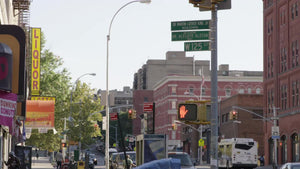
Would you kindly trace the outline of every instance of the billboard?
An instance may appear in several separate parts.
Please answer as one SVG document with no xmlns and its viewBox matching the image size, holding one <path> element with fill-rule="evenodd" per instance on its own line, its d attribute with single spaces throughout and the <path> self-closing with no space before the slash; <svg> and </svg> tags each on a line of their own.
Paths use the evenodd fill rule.
<svg viewBox="0 0 300 169">
<path fill-rule="evenodd" d="M 32 59 L 31 84 L 31 95 L 39 95 L 40 85 L 40 63 L 41 45 L 41 29 L 39 28 L 32 28 L 32 32 L 31 30 L 32 36 Z"/>
<path fill-rule="evenodd" d="M 54 128 L 54 120 L 55 106 L 55 102 L 53 101 L 49 101 L 31 100 L 27 100 L 26 103 L 26 119 L 25 124 L 26 128 L 37 128 L 35 129 L 44 128 Z"/>
</svg>

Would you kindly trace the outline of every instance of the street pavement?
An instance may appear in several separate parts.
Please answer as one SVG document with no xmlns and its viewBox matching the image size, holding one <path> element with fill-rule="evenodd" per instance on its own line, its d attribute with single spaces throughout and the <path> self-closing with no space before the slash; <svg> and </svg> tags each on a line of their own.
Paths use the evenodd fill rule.
<svg viewBox="0 0 300 169">
<path fill-rule="evenodd" d="M 54 169 L 54 168 L 50 162 L 49 159 L 49 157 L 39 157 L 38 160 L 34 157 L 32 159 L 32 168 L 35 169 Z M 273 167 L 271 166 L 262 166 L 260 167 L 255 168 L 257 169 L 273 169 Z M 197 169 L 206 169 L 210 168 L 210 167 L 206 165 L 204 166 L 196 166 Z M 95 169 L 103 169 L 106 167 L 104 166 L 97 165 L 96 164 Z"/>
</svg>

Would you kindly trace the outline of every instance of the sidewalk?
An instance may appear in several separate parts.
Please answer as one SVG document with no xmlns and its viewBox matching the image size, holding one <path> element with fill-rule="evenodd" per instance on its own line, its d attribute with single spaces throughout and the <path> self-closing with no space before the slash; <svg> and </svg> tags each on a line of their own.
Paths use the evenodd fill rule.
<svg viewBox="0 0 300 169">
<path fill-rule="evenodd" d="M 49 160 L 49 157 L 39 157 L 37 161 L 36 157 L 32 157 L 32 168 L 39 169 L 54 169 L 54 168 L 51 164 Z"/>
</svg>

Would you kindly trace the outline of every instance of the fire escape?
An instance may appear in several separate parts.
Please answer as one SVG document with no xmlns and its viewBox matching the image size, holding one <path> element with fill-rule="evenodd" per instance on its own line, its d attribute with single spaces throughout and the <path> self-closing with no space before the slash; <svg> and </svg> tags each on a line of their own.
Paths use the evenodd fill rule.
<svg viewBox="0 0 300 169">
<path fill-rule="evenodd" d="M 18 25 L 23 28 L 25 32 L 28 31 L 29 31 L 30 25 L 30 11 L 29 7 L 32 0 L 13 0 L 13 2 L 14 16 L 18 15 Z"/>
</svg>

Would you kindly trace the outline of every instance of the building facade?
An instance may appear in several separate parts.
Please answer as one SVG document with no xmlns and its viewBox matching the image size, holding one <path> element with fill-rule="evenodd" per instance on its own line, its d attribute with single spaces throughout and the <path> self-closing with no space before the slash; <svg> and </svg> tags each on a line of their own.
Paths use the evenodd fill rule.
<svg viewBox="0 0 300 169">
<path fill-rule="evenodd" d="M 265 131 L 261 129 L 263 129 L 264 120 L 263 118 L 263 97 L 262 93 L 260 94 L 249 94 L 243 93 L 245 94 L 237 94 L 233 96 L 220 101 L 219 105 L 220 113 L 219 111 L 220 123 L 220 129 L 219 133 L 221 138 L 252 138 L 257 141 L 259 146 L 258 149 L 258 155 L 264 155 L 264 135 Z M 230 119 L 230 112 L 234 110 L 237 114 L 237 119 Z"/>
<path fill-rule="evenodd" d="M 300 161 L 299 137 L 300 129 L 300 123 L 296 120 L 300 118 L 300 102 L 299 98 L 300 78 L 299 53 L 300 35 L 300 21 L 299 10 L 300 0 L 263 0 L 264 26 L 264 79 L 264 115 L 267 119 L 273 117 L 274 115 L 279 117 L 277 124 L 279 127 L 279 139 L 277 139 L 278 147 L 276 147 L 278 154 L 277 158 L 278 164 L 282 164 L 286 162 L 291 162 Z M 273 124 L 269 123 L 264 124 L 265 138 L 265 154 L 266 164 L 272 164 L 274 161 L 274 142 L 272 137 L 278 137 L 272 134 L 272 128 Z"/>
<path fill-rule="evenodd" d="M 110 90 L 109 93 L 109 104 L 110 108 L 116 107 L 114 108 L 116 108 L 115 112 L 120 110 L 122 111 L 126 111 L 130 108 L 132 108 L 133 102 L 133 93 L 131 88 L 127 86 L 124 86 L 122 91 L 114 90 Z M 101 105 L 105 106 L 106 104 L 106 91 L 104 90 L 98 90 L 98 94 L 101 100 Z"/>
<path fill-rule="evenodd" d="M 12 64 L 19 68 L 17 69 L 8 64 L 6 64 L 2 62 L 1 65 L 2 70 L 0 70 L 1 75 L 0 82 L 0 106 L 1 104 L 0 113 L 0 168 L 6 169 L 7 167 L 3 162 L 8 160 L 8 153 L 13 150 L 17 144 L 23 141 L 21 132 L 20 128 L 22 128 L 22 120 L 24 123 L 25 115 L 24 104 L 26 100 L 25 83 L 25 75 L 23 79 L 21 74 L 25 72 L 25 68 L 20 62 L 19 65 L 15 64 L 17 60 L 12 60 Z M 29 31 L 29 12 L 30 0 L 0 0 L 0 25 L 2 33 L 6 31 L 7 27 L 4 27 L 4 25 L 16 25 L 20 27 L 22 31 L 24 30 L 26 38 L 24 46 L 25 46 L 24 52 L 24 56 L 19 56 L 25 60 L 26 55 L 25 54 L 27 43 Z M 0 57 L 2 61 L 11 57 L 13 58 L 13 55 L 9 56 L 9 53 L 5 53 L 11 50 L 12 44 L 6 44 L 8 40 L 4 41 L 3 35 L 0 39 L 0 51 L 1 55 Z M 7 69 L 13 69 L 13 73 L 5 77 L 5 66 L 7 66 Z M 3 85 L 10 83 L 12 85 L 5 86 Z M 18 81 L 14 79 L 15 77 L 19 77 Z M 7 46 L 9 50 L 5 49 Z M 21 91 L 22 88 L 25 91 Z"/>
<path fill-rule="evenodd" d="M 178 124 L 177 130 L 172 130 L 172 125 L 177 118 L 177 108 L 178 104 L 190 100 L 210 100 L 211 90 L 211 86 L 210 77 L 204 77 L 204 81 L 200 81 L 198 76 L 172 76 L 167 76 L 155 84 L 153 91 L 153 97 L 155 104 L 155 134 L 167 134 L 169 139 L 169 149 L 181 147 L 185 151 L 191 154 L 192 158 L 198 159 L 199 154 L 197 150 L 199 137 L 199 131 L 195 131 L 188 126 L 183 124 Z M 252 77 L 242 76 L 218 76 L 218 91 L 219 101 L 228 98 L 237 94 L 261 94 L 263 91 L 262 80 L 261 76 Z M 208 113 L 207 118 L 209 119 L 211 113 Z M 204 129 L 210 127 L 204 125 Z M 194 126 L 194 128 L 198 128 L 200 126 Z"/>
</svg>

